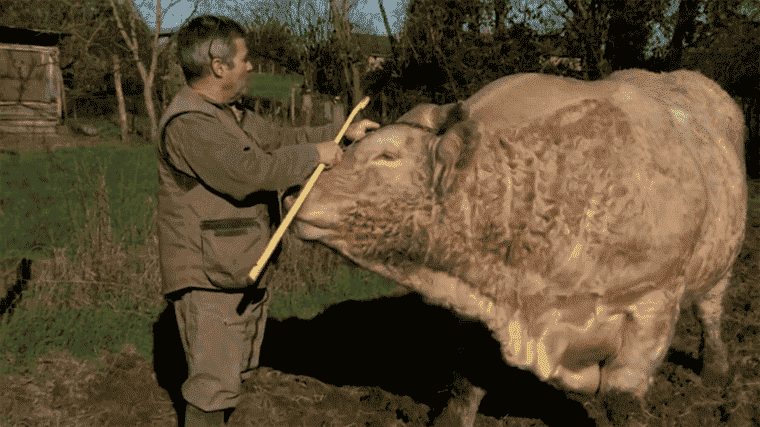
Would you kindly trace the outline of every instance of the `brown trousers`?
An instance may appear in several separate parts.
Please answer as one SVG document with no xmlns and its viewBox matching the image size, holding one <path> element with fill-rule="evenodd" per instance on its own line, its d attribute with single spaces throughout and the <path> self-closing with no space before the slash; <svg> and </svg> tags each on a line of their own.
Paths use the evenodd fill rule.
<svg viewBox="0 0 760 427">
<path fill-rule="evenodd" d="M 235 407 L 239 400 L 242 383 L 258 365 L 270 297 L 270 291 L 266 291 L 262 300 L 248 305 L 240 316 L 236 310 L 243 296 L 243 293 L 229 293 L 195 289 L 185 293 L 174 302 L 175 313 L 188 365 L 188 379 L 182 384 L 182 395 L 186 401 L 206 412 L 215 411 Z"/>
</svg>

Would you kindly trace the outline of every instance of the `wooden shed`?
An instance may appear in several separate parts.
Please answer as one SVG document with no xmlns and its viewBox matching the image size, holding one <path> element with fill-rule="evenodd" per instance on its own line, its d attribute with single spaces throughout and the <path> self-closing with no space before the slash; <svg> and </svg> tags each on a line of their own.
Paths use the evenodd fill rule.
<svg viewBox="0 0 760 427">
<path fill-rule="evenodd" d="M 0 134 L 15 133 L 36 133 L 55 134 L 57 125 L 61 123 L 65 106 L 62 77 L 59 60 L 60 54 L 57 46 L 61 38 L 68 34 L 37 30 L 0 26 Z"/>
</svg>

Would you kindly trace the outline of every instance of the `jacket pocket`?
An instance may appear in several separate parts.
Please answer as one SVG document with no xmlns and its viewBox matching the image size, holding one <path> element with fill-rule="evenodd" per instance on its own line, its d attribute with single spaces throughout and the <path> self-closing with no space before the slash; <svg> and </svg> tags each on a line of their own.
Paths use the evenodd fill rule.
<svg viewBox="0 0 760 427">
<path fill-rule="evenodd" d="M 201 221 L 201 243 L 203 256 L 204 272 L 213 285 L 225 289 L 241 289 L 247 286 L 246 278 L 266 246 L 268 235 L 268 227 L 263 227 L 259 221 L 253 218 L 233 218 L 227 219 Z"/>
</svg>

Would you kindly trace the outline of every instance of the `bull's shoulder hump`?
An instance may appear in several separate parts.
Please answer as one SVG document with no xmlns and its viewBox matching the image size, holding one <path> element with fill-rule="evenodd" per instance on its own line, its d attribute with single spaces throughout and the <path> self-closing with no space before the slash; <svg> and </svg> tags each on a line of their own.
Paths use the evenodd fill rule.
<svg viewBox="0 0 760 427">
<path fill-rule="evenodd" d="M 550 115 L 568 106 L 581 103 L 588 100 L 610 100 L 620 85 L 616 82 L 604 81 L 589 82 L 556 76 L 539 74 L 522 74 L 497 86 L 490 84 L 480 92 L 466 101 L 465 105 L 469 110 L 471 118 L 479 121 L 490 122 L 497 116 L 501 125 L 507 122 L 518 123 L 524 123 Z"/>
</svg>

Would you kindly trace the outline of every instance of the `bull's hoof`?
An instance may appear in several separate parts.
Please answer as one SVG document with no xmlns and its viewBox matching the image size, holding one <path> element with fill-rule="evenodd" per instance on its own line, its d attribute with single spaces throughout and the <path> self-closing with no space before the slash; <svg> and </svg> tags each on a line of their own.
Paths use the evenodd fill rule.
<svg viewBox="0 0 760 427">
<path fill-rule="evenodd" d="M 720 365 L 714 364 L 705 364 L 702 370 L 701 375 L 703 385 L 707 387 L 717 387 L 724 388 L 728 386 L 733 375 L 731 375 L 731 370 L 724 371 Z"/>
<path fill-rule="evenodd" d="M 643 401 L 635 396 L 633 393 L 616 390 L 611 390 L 604 393 L 600 396 L 608 422 L 615 426 L 624 425 L 629 417 L 643 410 Z"/>
<path fill-rule="evenodd" d="M 446 409 L 434 420 L 433 427 L 473 427 L 480 403 L 486 392 L 482 389 L 473 385 L 463 377 L 458 377 L 453 392 L 454 396 L 449 400 Z"/>
</svg>

